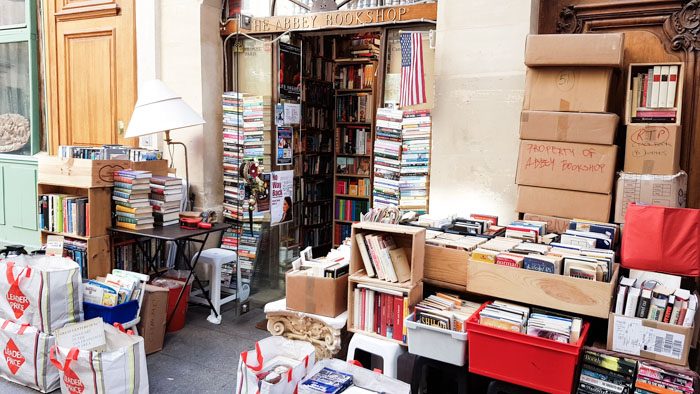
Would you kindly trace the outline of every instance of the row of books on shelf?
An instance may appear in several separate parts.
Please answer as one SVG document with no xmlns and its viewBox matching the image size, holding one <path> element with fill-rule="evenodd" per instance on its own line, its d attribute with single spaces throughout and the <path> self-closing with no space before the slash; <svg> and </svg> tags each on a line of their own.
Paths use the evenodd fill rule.
<svg viewBox="0 0 700 394">
<path fill-rule="evenodd" d="M 332 197 L 331 183 L 326 180 L 321 180 L 310 178 L 310 179 L 301 177 L 295 184 L 295 190 L 297 191 L 294 201 L 298 201 L 308 203 L 312 203 L 322 201 L 330 201 Z"/>
<path fill-rule="evenodd" d="M 302 207 L 302 216 L 301 225 L 314 225 L 326 223 L 330 222 L 332 219 L 332 204 L 326 204 L 306 205 Z"/>
<path fill-rule="evenodd" d="M 334 78 L 335 88 L 338 89 L 371 89 L 374 84 L 376 70 L 376 66 L 372 63 L 367 64 L 359 64 L 339 65 L 336 69 L 336 73 Z M 358 49 L 352 52 L 353 55 L 365 56 L 365 54 L 375 55 L 370 48 L 365 49 Z"/>
<path fill-rule="evenodd" d="M 478 319 L 479 324 L 487 326 L 553 340 L 562 343 L 578 343 L 583 327 L 583 322 L 581 318 L 532 307 L 524 306 L 497 300 L 489 304 L 479 312 Z"/>
<path fill-rule="evenodd" d="M 304 134 L 302 141 L 301 149 L 299 153 L 333 153 L 333 141 L 332 136 L 328 133 L 307 131 Z"/>
<path fill-rule="evenodd" d="M 39 196 L 39 224 L 41 229 L 46 231 L 69 234 L 80 236 L 90 236 L 90 204 L 87 197 L 63 194 L 47 194 Z"/>
<path fill-rule="evenodd" d="M 129 240 L 119 241 L 114 244 L 113 250 L 114 268 L 129 271 L 143 272 L 152 268 L 148 266 L 151 258 L 153 256 L 153 252 L 157 250 L 157 240 L 153 239 L 135 240 Z M 167 251 L 164 249 L 162 253 L 155 256 L 154 265 L 158 268 L 163 268 L 167 266 Z"/>
<path fill-rule="evenodd" d="M 345 174 L 351 175 L 355 175 L 370 176 L 370 157 L 336 157 L 336 174 L 344 175 Z"/>
<path fill-rule="evenodd" d="M 321 81 L 331 83 L 333 82 L 334 74 L 334 67 L 335 65 L 333 61 L 319 57 L 315 57 L 311 56 L 305 56 L 305 74 L 307 77 L 316 81 Z"/>
<path fill-rule="evenodd" d="M 638 393 L 642 394 L 651 393 L 674 393 L 695 394 L 695 378 L 679 368 L 643 360 L 638 361 L 612 354 L 593 348 L 585 348 L 583 354 L 583 359 L 578 386 L 576 392 L 582 394 L 591 394 L 608 393 L 613 394 Z"/>
<path fill-rule="evenodd" d="M 142 161 L 158 160 L 162 159 L 162 153 L 158 150 L 153 150 L 129 147 L 121 145 L 107 145 L 91 147 L 82 146 L 60 145 L 58 148 L 58 157 L 62 159 L 73 158 L 96 160 L 119 160 Z"/>
<path fill-rule="evenodd" d="M 334 243 L 340 244 L 347 238 L 351 237 L 352 227 L 350 224 L 342 223 L 335 223 L 333 231 L 334 239 Z"/>
<path fill-rule="evenodd" d="M 366 155 L 371 154 L 371 130 L 369 127 L 361 126 L 340 126 L 336 128 L 335 149 L 337 154 L 349 154 Z"/>
<path fill-rule="evenodd" d="M 312 128 L 326 130 L 332 127 L 333 118 L 329 107 L 327 108 L 319 106 L 314 106 L 313 103 L 307 102 L 303 102 L 303 106 L 302 119 L 304 128 Z M 324 96 L 326 103 L 327 106 L 328 96 Z"/>
<path fill-rule="evenodd" d="M 379 54 L 380 39 L 378 34 L 374 33 L 359 33 L 346 38 L 338 39 L 334 40 L 334 47 L 333 56 L 335 61 L 339 63 L 347 61 L 353 61 L 361 59 L 376 59 Z"/>
<path fill-rule="evenodd" d="M 614 312 L 619 315 L 634 317 L 687 327 L 693 326 L 698 305 L 698 298 L 696 294 L 682 288 L 671 288 L 654 280 L 642 280 L 644 278 L 622 277 L 619 282 Z"/>
<path fill-rule="evenodd" d="M 359 283 L 353 290 L 353 321 L 352 325 L 354 329 L 368 332 L 402 342 L 406 342 L 407 329 L 404 325 L 404 318 L 409 315 L 409 304 L 408 293 L 400 290 L 388 289 L 376 286 Z"/>
<path fill-rule="evenodd" d="M 359 221 L 363 213 L 367 211 L 369 207 L 369 201 L 363 200 L 356 200 L 341 198 L 337 198 L 335 202 L 335 220 L 352 221 Z"/>
<path fill-rule="evenodd" d="M 370 179 L 366 178 L 359 179 L 341 179 L 336 181 L 336 194 L 340 194 L 344 195 L 362 197 L 369 197 L 371 190 L 370 183 Z"/>
<path fill-rule="evenodd" d="M 368 277 L 375 277 L 381 280 L 394 283 L 402 283 L 411 279 L 411 266 L 408 255 L 402 247 L 397 245 L 392 237 L 387 234 L 365 234 L 359 233 L 355 235 L 357 245 Z"/>
<path fill-rule="evenodd" d="M 305 247 L 310 246 L 314 247 L 331 243 L 331 237 L 332 233 L 330 230 L 330 222 L 328 226 L 313 228 L 307 228 L 303 229 L 301 234 L 302 238 L 302 242 Z"/>
<path fill-rule="evenodd" d="M 86 241 L 68 238 L 64 239 L 63 249 L 64 249 L 63 253 L 64 257 L 68 257 L 74 261 L 80 266 L 81 273 L 83 280 L 88 278 L 89 255 L 87 249 L 87 243 Z"/>
<path fill-rule="evenodd" d="M 636 69 L 637 73 L 631 78 L 632 85 L 630 98 L 631 104 L 631 111 L 630 115 L 632 122 L 654 122 L 675 123 L 677 115 L 676 101 L 679 66 L 675 65 L 652 66 L 647 69 Z"/>
<path fill-rule="evenodd" d="M 332 174 L 333 166 L 333 161 L 331 155 L 313 155 L 309 156 L 305 156 L 303 159 L 303 175 L 328 175 Z"/>
<path fill-rule="evenodd" d="M 336 122 L 345 122 L 370 123 L 372 119 L 373 95 L 370 93 L 360 93 L 356 94 L 340 95 L 336 98 L 336 106 L 335 110 L 336 118 Z"/>
</svg>

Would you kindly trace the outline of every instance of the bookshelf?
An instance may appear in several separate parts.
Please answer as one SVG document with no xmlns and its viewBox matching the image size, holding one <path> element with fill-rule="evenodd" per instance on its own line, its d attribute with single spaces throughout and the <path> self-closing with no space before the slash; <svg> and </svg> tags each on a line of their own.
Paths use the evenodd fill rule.
<svg viewBox="0 0 700 394">
<path fill-rule="evenodd" d="M 298 213 L 299 220 L 299 240 L 302 249 L 312 245 L 314 255 L 325 255 L 332 246 L 331 233 L 333 213 L 333 174 L 334 158 L 333 111 L 332 98 L 335 93 L 333 83 L 332 38 L 321 36 L 319 37 L 308 37 L 302 41 L 303 62 L 302 97 L 302 123 L 300 128 L 299 143 L 295 150 L 295 159 L 299 164 L 294 172 L 297 177 L 295 182 Z"/>
<path fill-rule="evenodd" d="M 66 195 L 87 198 L 88 207 L 85 212 L 86 227 L 89 226 L 89 232 L 84 235 L 79 235 L 74 232 L 61 232 L 42 227 L 41 232 L 41 243 L 45 244 L 49 235 L 59 235 L 65 238 L 65 248 L 68 253 L 71 247 L 80 247 L 82 254 L 73 258 L 82 266 L 84 278 L 94 278 L 98 276 L 103 276 L 111 272 L 111 251 L 108 230 L 111 225 L 111 186 L 92 186 L 88 184 L 81 186 L 77 186 L 70 184 L 44 183 L 40 181 L 37 185 L 37 192 L 39 200 L 39 212 L 42 212 L 42 196 L 51 195 Z"/>
<path fill-rule="evenodd" d="M 333 245 L 337 246 L 347 237 L 351 235 L 351 225 L 359 220 L 361 215 L 371 208 L 374 128 L 374 120 L 377 92 L 377 74 L 380 36 L 376 33 L 339 36 L 333 42 L 334 67 L 333 80 L 335 91 L 334 138 L 335 142 L 333 196 L 334 206 L 333 219 Z"/>
<path fill-rule="evenodd" d="M 666 63 L 630 63 L 628 69 L 626 94 L 625 125 L 642 123 L 667 124 L 680 125 L 682 105 L 684 78 L 685 71 L 683 62 L 670 62 Z"/>
</svg>

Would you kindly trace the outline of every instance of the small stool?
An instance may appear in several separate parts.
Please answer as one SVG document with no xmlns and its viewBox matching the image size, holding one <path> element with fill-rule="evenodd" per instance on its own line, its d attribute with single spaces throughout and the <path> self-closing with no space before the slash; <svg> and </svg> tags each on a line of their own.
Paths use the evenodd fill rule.
<svg viewBox="0 0 700 394">
<path fill-rule="evenodd" d="M 399 344 L 384 340 L 367 336 L 360 333 L 355 333 L 350 342 L 346 360 L 351 361 L 355 359 L 355 354 L 357 349 L 362 350 L 368 353 L 381 357 L 383 361 L 383 374 L 394 379 L 397 378 L 398 360 L 399 356 L 406 352 Z"/>
<path fill-rule="evenodd" d="M 239 301 L 243 302 L 247 295 L 241 282 L 240 270 L 236 266 L 236 289 L 224 288 L 221 287 L 222 266 L 228 263 L 235 263 L 237 260 L 237 254 L 233 251 L 220 248 L 211 248 L 201 252 L 199 259 L 199 263 L 207 266 L 209 273 L 208 272 L 209 283 L 206 287 L 217 314 L 212 311 L 207 320 L 212 323 L 217 324 L 221 323 L 220 307 L 224 304 L 235 300 L 240 297 Z M 190 302 L 206 305 L 208 304 L 205 298 L 198 296 L 204 293 L 202 289 L 192 290 L 190 297 Z M 230 295 L 221 298 L 222 291 Z M 192 264 L 197 258 L 197 254 L 192 258 Z"/>
<path fill-rule="evenodd" d="M 414 362 L 411 384 L 411 393 L 416 394 L 422 392 L 442 392 L 440 393 L 454 392 L 460 394 L 468 394 L 468 373 L 465 367 L 450 364 L 424 357 L 418 356 Z M 439 382 L 440 387 L 433 387 L 435 382 Z M 421 387 L 424 379 L 426 387 Z M 450 387 L 451 390 L 445 389 Z"/>
</svg>

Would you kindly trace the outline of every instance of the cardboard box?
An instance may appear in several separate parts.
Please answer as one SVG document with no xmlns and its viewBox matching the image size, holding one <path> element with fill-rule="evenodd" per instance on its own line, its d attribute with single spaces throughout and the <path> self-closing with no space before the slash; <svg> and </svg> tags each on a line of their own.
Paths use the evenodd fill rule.
<svg viewBox="0 0 700 394">
<path fill-rule="evenodd" d="M 555 141 L 581 143 L 613 145 L 620 116 L 612 113 L 585 113 L 542 111 L 523 111 L 521 115 L 520 132 L 520 139 Z"/>
<path fill-rule="evenodd" d="M 565 232 L 569 229 L 569 225 L 572 219 L 568 218 L 563 218 L 554 216 L 544 215 L 529 213 L 524 213 L 523 218 L 524 220 L 541 221 L 546 223 L 547 232 L 557 233 L 560 234 Z"/>
<path fill-rule="evenodd" d="M 543 66 L 604 66 L 621 68 L 623 64 L 624 52 L 624 33 L 611 33 L 609 34 L 560 34 L 528 35 L 526 43 L 525 56 L 525 64 L 530 67 Z"/>
<path fill-rule="evenodd" d="M 627 128 L 624 167 L 624 171 L 628 173 L 664 175 L 677 174 L 680 170 L 680 164 L 681 130 L 679 125 L 655 124 L 630 124 Z"/>
<path fill-rule="evenodd" d="M 627 207 L 629 203 L 639 203 L 669 207 L 682 208 L 686 206 L 687 184 L 687 174 L 682 171 L 674 175 L 664 175 L 632 174 L 621 172 L 617 182 L 617 187 L 615 199 L 615 212 L 614 223 L 624 223 L 625 216 Z"/>
<path fill-rule="evenodd" d="M 140 335 L 144 338 L 144 347 L 146 354 L 150 354 L 159 351 L 163 349 L 164 338 L 166 330 L 166 326 L 168 299 L 169 289 L 151 285 L 146 285 L 146 290 L 143 301 L 140 314 L 141 320 L 137 327 Z"/>
<path fill-rule="evenodd" d="M 318 315 L 330 317 L 336 317 L 347 310 L 347 303 L 348 274 L 336 279 L 295 274 L 300 271 L 289 271 L 286 275 L 286 304 L 288 309 Z"/>
<path fill-rule="evenodd" d="M 542 67 L 527 69 L 523 110 L 532 110 L 580 112 L 607 112 L 608 108 L 609 95 L 613 72 L 612 68 L 584 67 Z"/>
<path fill-rule="evenodd" d="M 600 193 L 608 193 L 612 191 L 617 153 L 617 146 L 611 145 L 598 145 L 532 140 L 521 140 L 516 179 L 516 184 Z"/>
<path fill-rule="evenodd" d="M 525 212 L 536 214 L 569 218 L 577 218 L 605 222 L 609 222 L 612 197 L 610 194 L 604 194 L 580 192 L 576 191 L 525 186 L 518 186 L 518 193 L 516 209 L 519 212 Z"/>
<path fill-rule="evenodd" d="M 679 365 L 687 365 L 687 360 L 693 337 L 693 327 L 686 327 L 645 319 L 631 317 L 610 313 L 608 324 L 607 349 L 618 352 L 638 356 L 649 359 Z M 656 345 L 657 340 L 663 342 L 671 340 L 670 347 Z"/>
</svg>

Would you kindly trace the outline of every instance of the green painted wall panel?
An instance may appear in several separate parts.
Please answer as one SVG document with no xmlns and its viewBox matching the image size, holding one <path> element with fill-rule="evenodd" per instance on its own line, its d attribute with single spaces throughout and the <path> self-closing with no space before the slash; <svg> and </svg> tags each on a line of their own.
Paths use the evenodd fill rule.
<svg viewBox="0 0 700 394">
<path fill-rule="evenodd" d="M 40 246 L 40 234 L 38 230 L 37 193 L 36 185 L 37 177 L 37 165 L 35 160 L 15 160 L 2 158 L 0 162 L 0 216 L 3 220 L 0 224 L 0 243 L 16 243 L 36 247 Z"/>
</svg>

